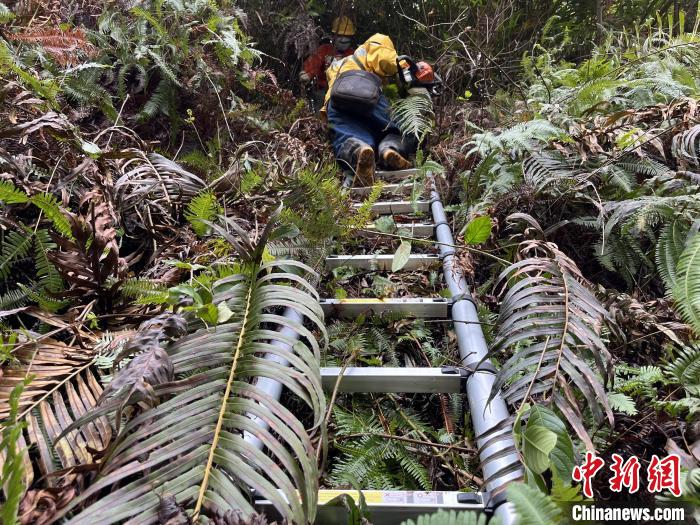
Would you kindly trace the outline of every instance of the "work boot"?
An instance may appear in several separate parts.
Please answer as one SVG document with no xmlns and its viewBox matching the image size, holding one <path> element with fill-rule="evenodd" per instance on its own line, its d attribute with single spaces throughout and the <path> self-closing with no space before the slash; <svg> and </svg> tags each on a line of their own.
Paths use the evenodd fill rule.
<svg viewBox="0 0 700 525">
<path fill-rule="evenodd" d="M 406 159 L 397 151 L 389 148 L 384 150 L 381 154 L 381 161 L 388 169 L 393 170 L 400 170 L 409 169 L 412 165 L 410 161 Z"/>
<path fill-rule="evenodd" d="M 371 186 L 374 181 L 375 164 L 374 151 L 370 146 L 358 139 L 354 138 L 348 138 L 341 146 L 337 156 L 337 160 L 355 171 L 355 180 L 354 185 L 359 186 Z"/>
<path fill-rule="evenodd" d="M 354 185 L 357 186 L 371 186 L 374 184 L 375 176 L 375 156 L 374 151 L 370 146 L 363 144 L 355 150 L 356 163 Z"/>
<path fill-rule="evenodd" d="M 405 158 L 406 152 L 410 149 L 410 145 L 407 140 L 396 134 L 390 134 L 383 138 L 379 145 L 379 159 L 384 166 L 390 170 L 398 170 L 407 169 L 412 166 L 411 162 Z"/>
</svg>

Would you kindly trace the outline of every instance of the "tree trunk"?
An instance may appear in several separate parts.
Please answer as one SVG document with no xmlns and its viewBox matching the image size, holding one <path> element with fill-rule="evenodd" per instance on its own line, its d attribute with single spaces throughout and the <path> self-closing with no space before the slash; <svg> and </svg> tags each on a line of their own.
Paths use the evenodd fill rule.
<svg viewBox="0 0 700 525">
<path fill-rule="evenodd" d="M 604 9 L 603 0 L 595 0 L 596 18 L 596 33 L 599 39 L 602 35 L 603 25 L 603 17 Z"/>
</svg>

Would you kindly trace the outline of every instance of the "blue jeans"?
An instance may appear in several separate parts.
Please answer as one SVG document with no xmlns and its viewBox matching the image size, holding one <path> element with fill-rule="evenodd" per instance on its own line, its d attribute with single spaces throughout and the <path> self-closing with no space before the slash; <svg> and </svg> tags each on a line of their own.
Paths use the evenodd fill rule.
<svg viewBox="0 0 700 525">
<path fill-rule="evenodd" d="M 348 114 L 334 109 L 330 100 L 327 107 L 327 117 L 332 136 L 332 143 L 335 155 L 338 156 L 342 144 L 349 138 L 355 138 L 369 145 L 376 151 L 379 143 L 387 134 L 397 134 L 401 136 L 401 132 L 395 123 L 390 119 L 390 105 L 383 93 L 370 116 L 360 116 Z"/>
</svg>

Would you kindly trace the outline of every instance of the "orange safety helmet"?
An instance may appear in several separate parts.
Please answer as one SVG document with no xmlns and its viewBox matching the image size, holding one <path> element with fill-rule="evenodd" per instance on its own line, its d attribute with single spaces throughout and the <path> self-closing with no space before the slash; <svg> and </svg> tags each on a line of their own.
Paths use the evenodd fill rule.
<svg viewBox="0 0 700 525">
<path fill-rule="evenodd" d="M 355 27 L 353 23 L 348 17 L 344 16 L 340 16 L 333 20 L 332 25 L 331 32 L 338 35 L 343 36 L 351 36 L 355 35 L 356 31 Z"/>
</svg>

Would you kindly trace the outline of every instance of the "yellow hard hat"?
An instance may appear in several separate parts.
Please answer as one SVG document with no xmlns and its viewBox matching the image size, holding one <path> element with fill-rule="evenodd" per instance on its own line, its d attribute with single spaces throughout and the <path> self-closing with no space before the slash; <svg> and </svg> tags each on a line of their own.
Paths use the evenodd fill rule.
<svg viewBox="0 0 700 525">
<path fill-rule="evenodd" d="M 344 16 L 340 16 L 333 20 L 331 29 L 332 33 L 337 34 L 343 36 L 351 36 L 355 35 L 356 31 L 355 27 L 353 23 L 348 17 Z"/>
</svg>

